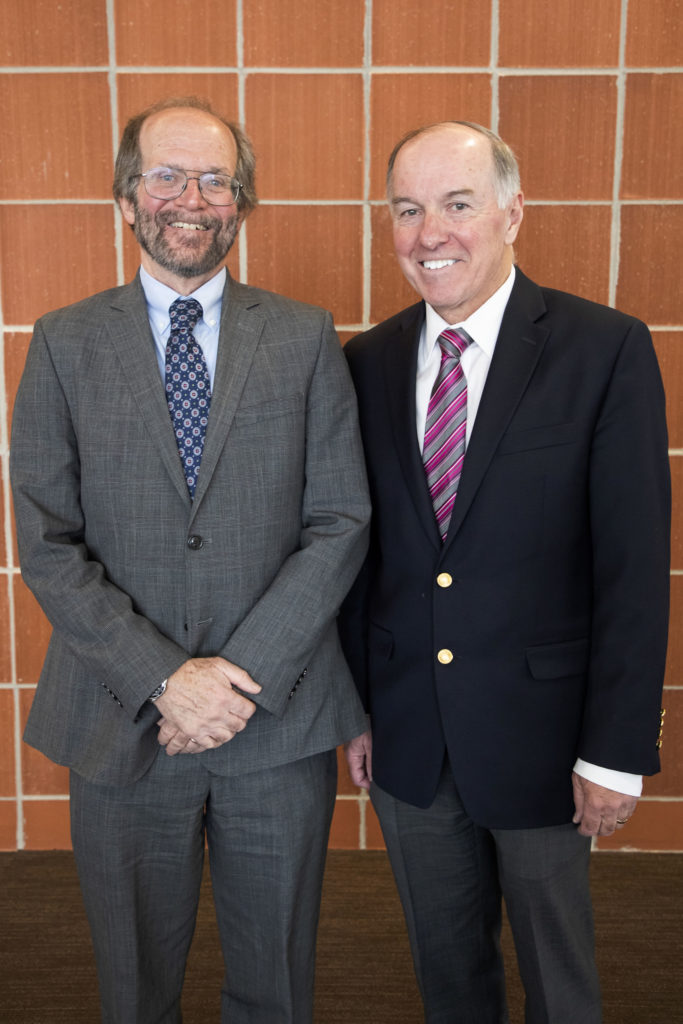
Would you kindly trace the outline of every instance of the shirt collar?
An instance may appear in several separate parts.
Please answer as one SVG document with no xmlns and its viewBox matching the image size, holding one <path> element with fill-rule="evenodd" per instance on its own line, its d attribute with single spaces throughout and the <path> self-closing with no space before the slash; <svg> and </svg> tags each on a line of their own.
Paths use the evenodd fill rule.
<svg viewBox="0 0 683 1024">
<path fill-rule="evenodd" d="M 142 267 L 140 267 L 140 279 L 146 299 L 149 317 L 160 335 L 164 335 L 170 328 L 170 305 L 178 298 L 195 298 L 202 306 L 204 322 L 213 326 L 219 321 L 223 294 L 227 275 L 226 267 L 222 267 L 213 277 L 188 296 L 181 296 L 175 291 L 152 276 Z"/>
<path fill-rule="evenodd" d="M 430 305 L 426 303 L 426 319 L 421 344 L 423 358 L 427 358 L 436 344 L 439 336 L 446 327 L 462 327 L 491 360 L 492 358 L 505 309 L 509 299 L 515 278 L 515 269 L 513 265 L 507 279 L 496 292 L 464 321 L 449 325 Z"/>
</svg>

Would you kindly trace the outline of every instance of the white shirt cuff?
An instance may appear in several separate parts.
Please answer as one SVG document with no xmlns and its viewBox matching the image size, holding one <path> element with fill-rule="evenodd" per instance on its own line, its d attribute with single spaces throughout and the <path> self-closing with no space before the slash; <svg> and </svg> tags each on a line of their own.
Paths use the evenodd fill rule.
<svg viewBox="0 0 683 1024">
<path fill-rule="evenodd" d="M 576 773 L 590 781 L 611 790 L 634 797 L 640 797 L 642 790 L 642 776 L 605 768 L 588 763 L 579 758 L 573 768 Z"/>
</svg>

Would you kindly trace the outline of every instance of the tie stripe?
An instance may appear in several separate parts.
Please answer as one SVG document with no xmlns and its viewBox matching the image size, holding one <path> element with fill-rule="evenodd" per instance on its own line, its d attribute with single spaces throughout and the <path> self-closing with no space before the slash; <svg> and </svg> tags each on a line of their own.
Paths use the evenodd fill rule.
<svg viewBox="0 0 683 1024">
<path fill-rule="evenodd" d="M 461 354 L 472 340 L 463 330 L 446 329 L 438 338 L 441 349 L 441 363 L 428 406 L 423 452 L 424 468 L 438 526 L 442 540 L 446 538 L 464 461 L 467 414 L 467 384 L 460 363 Z"/>
</svg>

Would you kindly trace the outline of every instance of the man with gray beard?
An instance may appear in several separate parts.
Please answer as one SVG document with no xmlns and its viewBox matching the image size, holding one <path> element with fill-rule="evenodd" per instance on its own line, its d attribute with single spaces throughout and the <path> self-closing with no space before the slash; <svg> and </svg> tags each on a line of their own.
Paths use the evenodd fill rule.
<svg viewBox="0 0 683 1024">
<path fill-rule="evenodd" d="M 97 960 L 104 1021 L 114 1024 L 171 1024 L 181 1020 L 180 993 L 197 910 L 205 841 L 209 849 L 214 897 L 226 968 L 221 1021 L 302 1024 L 311 1021 L 316 930 L 325 854 L 336 789 L 336 746 L 363 731 L 364 716 L 339 645 L 334 617 L 364 557 L 369 509 L 353 389 L 329 313 L 231 280 L 223 263 L 244 219 L 256 204 L 253 149 L 242 131 L 196 99 L 167 100 L 129 121 L 116 163 L 114 195 L 140 246 L 141 269 L 133 282 L 49 314 L 37 322 L 15 406 L 11 463 L 22 574 L 54 628 L 24 739 L 59 764 L 69 765 L 73 845 Z"/>
</svg>

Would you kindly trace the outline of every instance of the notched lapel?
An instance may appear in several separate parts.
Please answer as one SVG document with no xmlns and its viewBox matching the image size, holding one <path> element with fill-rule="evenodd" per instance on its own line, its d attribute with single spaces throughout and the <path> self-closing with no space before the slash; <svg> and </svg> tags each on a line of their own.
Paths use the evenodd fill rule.
<svg viewBox="0 0 683 1024">
<path fill-rule="evenodd" d="M 228 277 L 222 301 L 221 322 L 216 369 L 208 425 L 193 507 L 194 513 L 207 489 L 225 444 L 266 323 L 259 300 Z"/>
<path fill-rule="evenodd" d="M 543 350 L 549 333 L 548 329 L 533 322 L 545 309 L 540 290 L 517 270 L 519 282 L 515 287 L 504 316 L 465 458 L 461 479 L 445 546 L 454 538 L 466 515 L 503 435 L 526 389 Z"/>
<path fill-rule="evenodd" d="M 386 347 L 384 355 L 384 379 L 387 391 L 387 399 L 398 458 L 406 481 L 406 485 L 420 522 L 431 543 L 437 548 L 442 547 L 426 479 L 416 432 L 416 409 L 415 386 L 420 332 L 424 318 L 424 305 L 420 304 L 407 311 L 401 325 L 400 331 Z"/>
<path fill-rule="evenodd" d="M 106 325 L 112 344 L 118 355 L 124 375 L 136 399 L 141 415 L 151 436 L 159 449 L 161 457 L 175 486 L 182 498 L 190 505 L 190 498 L 173 431 L 155 352 L 154 341 L 149 324 L 146 303 L 142 288 L 137 277 L 130 285 L 123 289 L 112 303 L 112 314 Z"/>
</svg>

